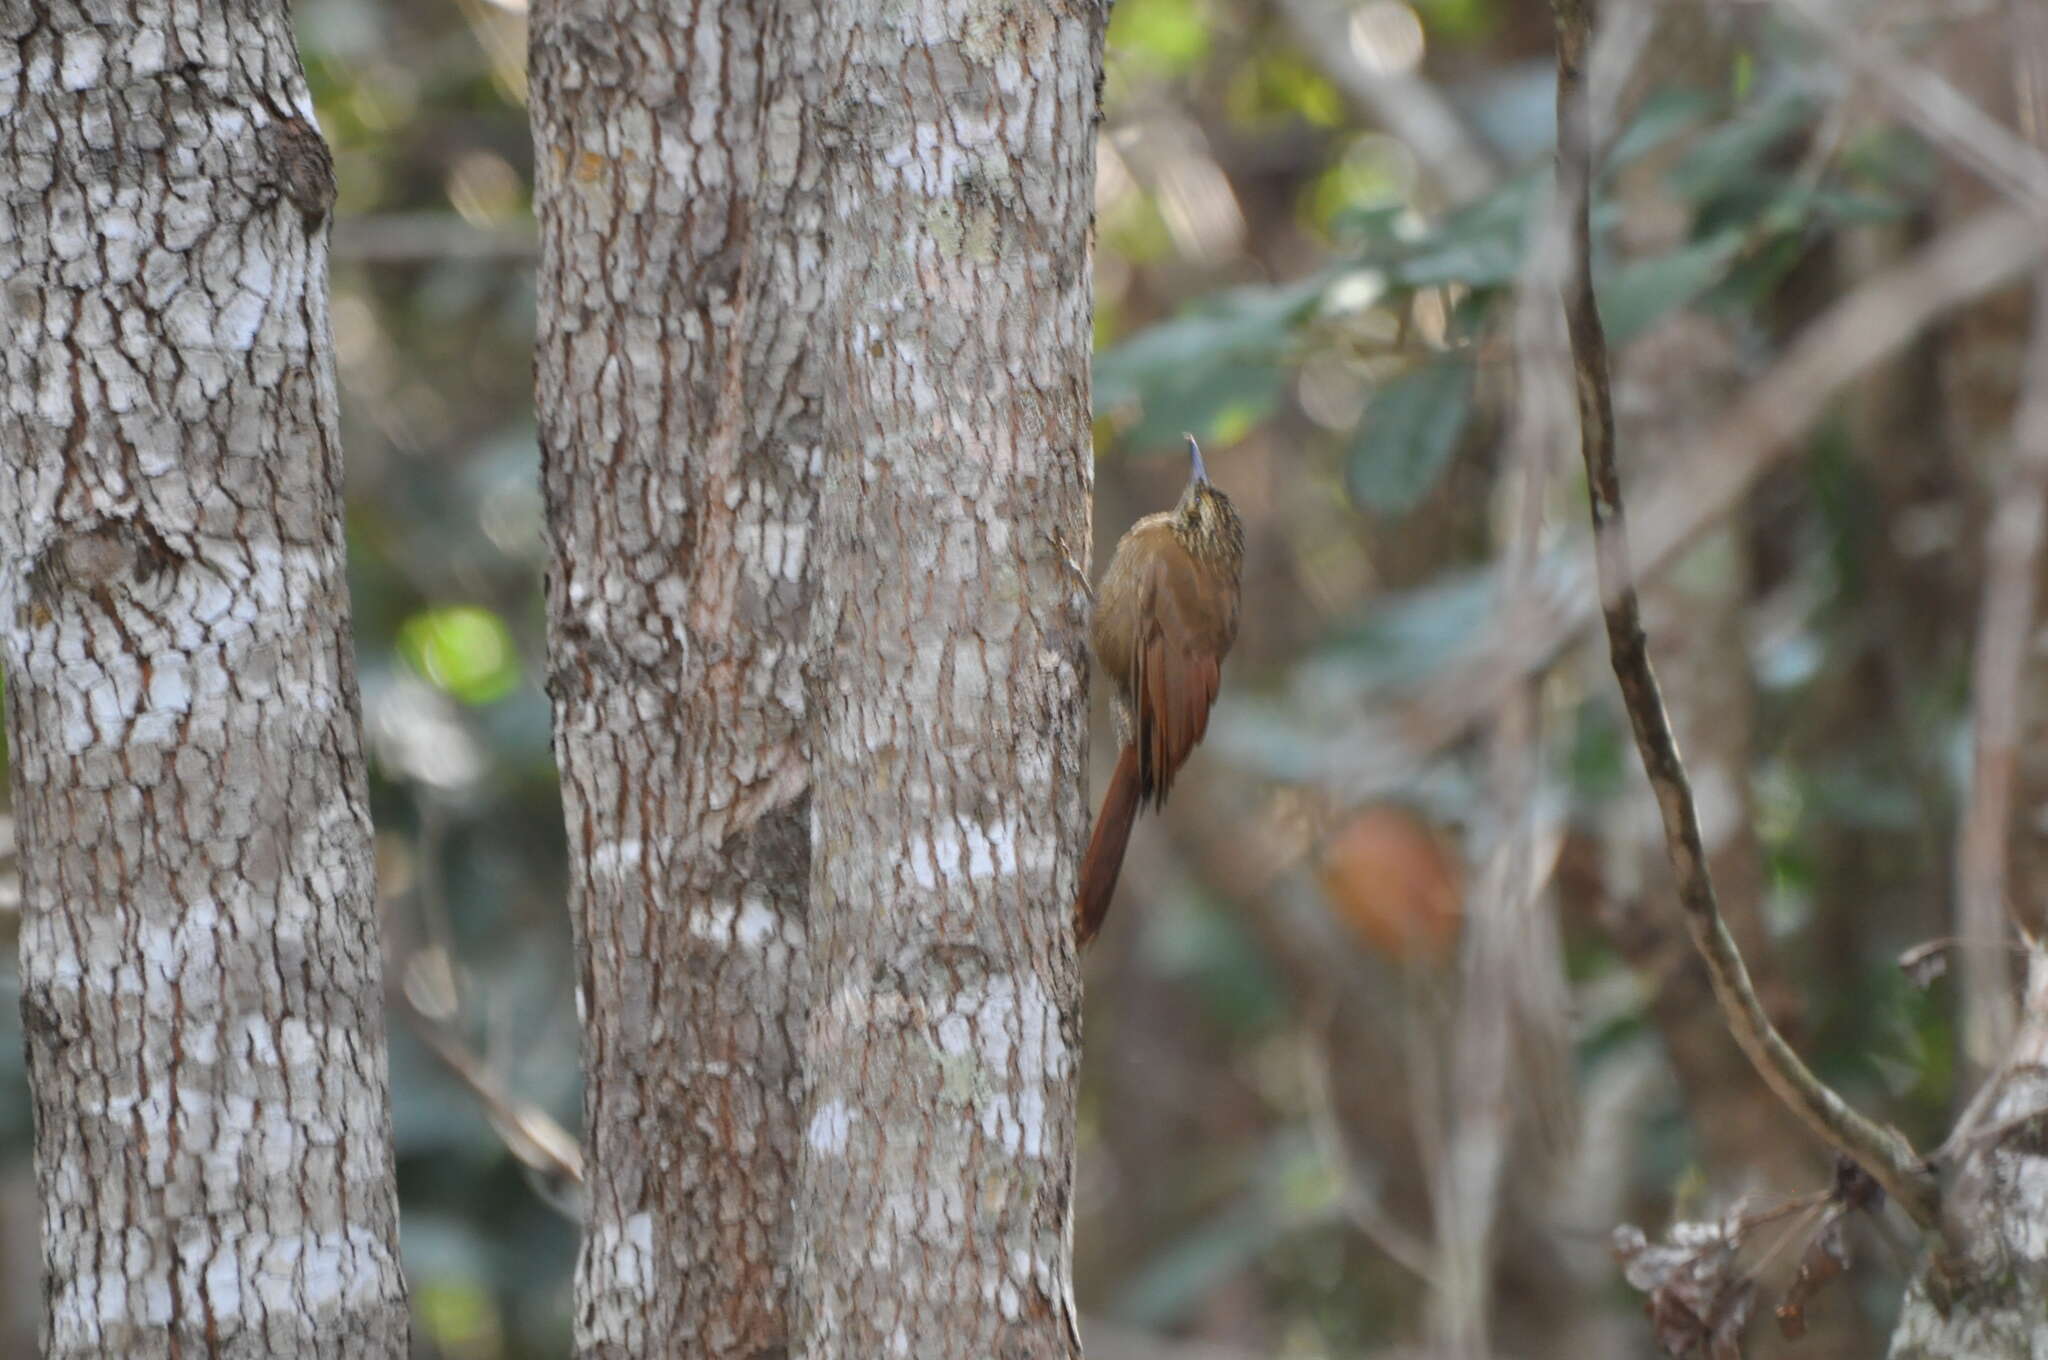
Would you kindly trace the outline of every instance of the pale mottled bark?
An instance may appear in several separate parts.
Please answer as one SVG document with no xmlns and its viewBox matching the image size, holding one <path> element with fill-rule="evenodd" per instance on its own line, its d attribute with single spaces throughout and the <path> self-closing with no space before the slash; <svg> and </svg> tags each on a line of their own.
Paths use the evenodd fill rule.
<svg viewBox="0 0 2048 1360">
<path fill-rule="evenodd" d="M 1078 1356 L 1070 1287 L 1070 1198 L 1079 990 L 1067 921 L 1086 818 L 1081 781 L 1086 664 L 1078 593 L 1045 534 L 1083 543 L 1091 475 L 1088 379 L 1093 123 L 1104 11 L 1091 5 L 1017 7 L 977 0 L 828 3 L 826 30 L 850 35 L 850 50 L 822 111 L 831 182 L 834 407 L 822 495 L 815 683 L 813 1001 L 805 1038 L 806 1104 L 798 1221 L 796 1351 L 810 1357 Z"/>
<path fill-rule="evenodd" d="M 1989 1098 L 1954 1137 L 1957 1159 L 1943 1210 L 1965 1255 L 1942 1272 L 1923 1271 L 1906 1296 L 1891 1344 L 1892 1360 L 1999 1360 L 2048 1356 L 2048 1194 L 2048 952 L 2032 951 L 2022 1019 Z"/>
<path fill-rule="evenodd" d="M 325 292 L 325 220 L 334 192 L 281 0 L 24 4 L 0 3 L 0 603 L 25 911 L 22 960 L 46 1277 L 47 1357 L 381 1357 L 404 1353 L 407 1321 L 397 1251 L 373 877 L 343 563 L 335 393 Z"/>
<path fill-rule="evenodd" d="M 803 676 L 821 426 L 811 363 L 822 203 L 799 84 L 818 39 L 815 10 L 793 4 L 734 5 L 695 0 L 547 0 L 534 6 L 531 50 L 541 238 L 538 375 L 545 487 L 555 559 L 549 582 L 551 684 L 570 849 L 585 1028 L 588 1219 L 577 1281 L 577 1353 L 587 1357 L 751 1357 L 783 1354 L 798 1088 L 794 1007 L 802 1002 L 811 845 Z"/>
</svg>

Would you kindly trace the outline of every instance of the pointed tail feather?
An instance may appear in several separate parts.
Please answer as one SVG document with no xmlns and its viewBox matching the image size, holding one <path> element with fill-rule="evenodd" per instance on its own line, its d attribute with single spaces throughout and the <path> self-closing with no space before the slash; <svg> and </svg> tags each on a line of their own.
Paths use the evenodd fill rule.
<svg viewBox="0 0 2048 1360">
<path fill-rule="evenodd" d="M 1103 801 L 1080 871 L 1080 885 L 1074 912 L 1077 946 L 1086 947 L 1100 930 L 1111 901 L 1142 794 L 1139 755 L 1136 745 L 1126 745 L 1122 750 Z"/>
</svg>

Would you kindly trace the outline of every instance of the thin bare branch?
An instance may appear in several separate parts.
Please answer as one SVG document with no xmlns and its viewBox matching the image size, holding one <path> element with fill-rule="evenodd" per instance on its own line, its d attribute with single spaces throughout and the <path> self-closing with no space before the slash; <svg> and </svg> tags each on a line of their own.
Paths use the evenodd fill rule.
<svg viewBox="0 0 2048 1360">
<path fill-rule="evenodd" d="M 2007 1048 L 2014 1016 L 2010 969 L 2006 958 L 2008 842 L 2022 722 L 2023 679 L 2031 641 L 2048 498 L 2048 276 L 2037 283 L 2034 331 L 2028 352 L 2025 394 L 2015 424 L 2011 465 L 1987 533 L 1984 589 L 1975 647 L 1972 773 L 1957 862 L 1957 931 L 1966 944 L 1962 951 L 1965 1052 L 1981 1071 Z"/>
<path fill-rule="evenodd" d="M 390 989 L 391 1004 L 425 1046 L 477 1099 L 487 1118 L 514 1157 L 552 1186 L 582 1186 L 583 1161 L 578 1140 L 547 1112 L 506 1092 L 496 1072 L 449 1028 L 423 1011 L 399 986 Z"/>
<path fill-rule="evenodd" d="M 1491 1353 L 1490 1314 L 1501 1193 L 1520 1108 L 1567 1109 L 1570 1081 L 1559 1079 L 1569 1048 L 1568 994 L 1555 927 L 1541 899 L 1556 854 L 1538 857 L 1541 710 L 1533 681 L 1511 688 L 1495 712 L 1487 759 L 1492 844 L 1468 904 L 1462 940 L 1460 993 L 1449 1042 L 1447 1146 L 1431 1177 L 1438 1254 L 1431 1326 L 1435 1349 L 1447 1356 L 1481 1356 Z M 1524 263 L 1513 323 L 1516 391 L 1503 498 L 1505 588 L 1496 609 L 1504 627 L 1521 613 L 1520 584 L 1530 578 L 1541 556 L 1546 482 L 1570 444 L 1569 344 L 1554 309 L 1542 302 L 1560 287 L 1568 255 L 1569 222 L 1555 193 L 1547 196 Z"/>
<path fill-rule="evenodd" d="M 1843 17 L 1835 0 L 1778 0 L 1778 4 L 1823 40 L 1845 65 L 1869 77 L 1876 92 L 1900 117 L 1998 191 L 2027 206 L 2048 208 L 2048 158 L 2011 132 L 1930 67 L 1900 59 L 1871 38 L 1865 29 Z"/>
<path fill-rule="evenodd" d="M 537 235 L 531 221 L 500 227 L 481 227 L 448 213 L 398 213 L 338 219 L 333 225 L 332 254 L 335 259 L 377 264 L 412 263 L 443 260 L 504 260 L 513 264 L 532 260 L 538 249 Z"/>
<path fill-rule="evenodd" d="M 1816 421 L 1844 387 L 1917 337 L 1938 316 L 2018 277 L 2048 252 L 2048 227 L 2037 214 L 2014 208 L 1989 210 L 1946 232 L 1905 260 L 1875 275 L 1808 325 L 1773 369 L 1752 385 L 1720 423 L 1677 453 L 1638 501 L 1633 580 L 1658 574 L 1725 516 Z M 1518 616 L 1510 626 L 1485 628 L 1472 647 L 1442 669 L 1412 702 L 1390 714 L 1376 713 L 1331 746 L 1330 783 L 1349 799 L 1362 799 L 1402 785 L 1433 755 L 1483 721 L 1533 671 L 1544 668 L 1594 620 L 1597 602 L 1588 544 L 1573 544 L 1521 584 Z"/>
<path fill-rule="evenodd" d="M 1593 155 L 1585 76 L 1592 26 L 1592 0 L 1554 0 L 1557 32 L 1559 184 L 1572 216 L 1572 249 L 1563 294 L 1575 369 L 1583 454 L 1589 486 L 1598 575 L 1613 665 L 1646 772 L 1656 790 L 1688 930 L 1706 964 L 1731 1033 L 1768 1085 L 1828 1143 L 1867 1170 L 1924 1230 L 1940 1230 L 1938 1187 L 1903 1135 L 1856 1112 L 1810 1071 L 1778 1033 L 1757 997 L 1746 966 L 1720 913 L 1701 838 L 1697 808 L 1649 658 L 1630 558 L 1618 470 L 1606 341 L 1590 273 Z"/>
<path fill-rule="evenodd" d="M 1336 1105 L 1327 1043 L 1320 1032 L 1325 1026 L 1318 1023 L 1302 1035 L 1301 1065 L 1311 1131 L 1322 1157 L 1339 1178 L 1341 1206 L 1349 1222 L 1364 1238 L 1427 1285 L 1434 1287 L 1431 1246 L 1390 1216 L 1375 1191 L 1361 1177 Z"/>
<path fill-rule="evenodd" d="M 2007 946 L 2009 851 L 2022 734 L 2026 668 L 2031 646 L 2048 498 L 2048 271 L 2036 275 L 2033 325 L 2012 432 L 2012 450 L 1985 539 L 1984 583 L 1974 647 L 1971 784 L 1960 830 L 1956 869 L 1956 923 L 1961 945 L 1962 1054 L 1978 1074 L 1991 1072 L 2010 1046 L 2016 1010 Z M 2008 31 L 2015 101 L 2022 126 L 2038 148 L 2043 142 L 2038 64 L 2048 55 L 2048 25 L 2037 5 L 2013 7 Z"/>
</svg>

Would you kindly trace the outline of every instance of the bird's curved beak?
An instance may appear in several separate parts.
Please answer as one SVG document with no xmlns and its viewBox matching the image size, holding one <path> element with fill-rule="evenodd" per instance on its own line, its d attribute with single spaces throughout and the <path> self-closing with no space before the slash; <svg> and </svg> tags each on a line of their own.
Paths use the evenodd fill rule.
<svg viewBox="0 0 2048 1360">
<path fill-rule="evenodd" d="M 1191 481 L 1206 483 L 1208 479 L 1202 453 L 1194 436 L 1187 432 L 1184 436 L 1187 443 L 1192 465 Z"/>
</svg>

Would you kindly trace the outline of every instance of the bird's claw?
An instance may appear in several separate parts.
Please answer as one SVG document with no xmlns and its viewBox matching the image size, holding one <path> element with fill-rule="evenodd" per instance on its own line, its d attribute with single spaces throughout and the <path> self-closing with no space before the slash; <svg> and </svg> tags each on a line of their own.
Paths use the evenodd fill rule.
<svg viewBox="0 0 2048 1360">
<path fill-rule="evenodd" d="M 1087 576 L 1074 557 L 1061 533 L 1056 529 L 1046 531 L 1045 536 L 1054 549 L 1061 563 L 1093 608 L 1096 598 Z"/>
</svg>

